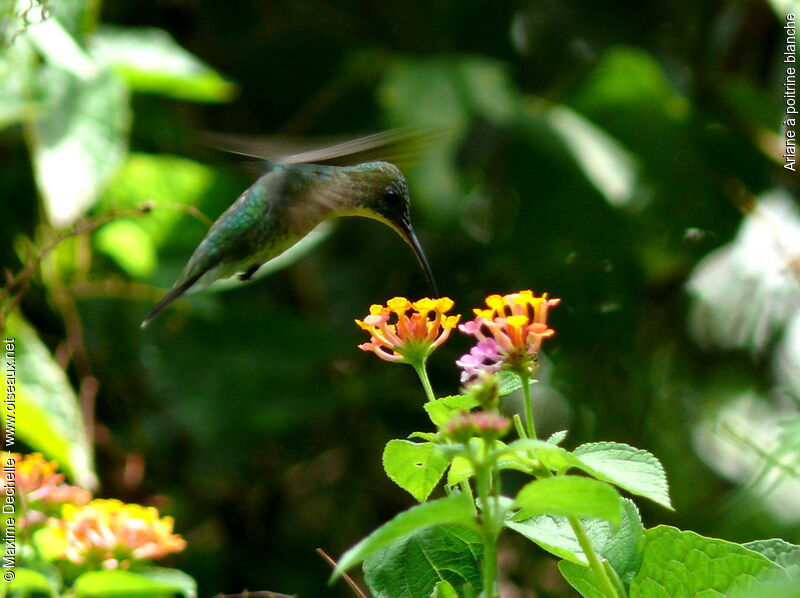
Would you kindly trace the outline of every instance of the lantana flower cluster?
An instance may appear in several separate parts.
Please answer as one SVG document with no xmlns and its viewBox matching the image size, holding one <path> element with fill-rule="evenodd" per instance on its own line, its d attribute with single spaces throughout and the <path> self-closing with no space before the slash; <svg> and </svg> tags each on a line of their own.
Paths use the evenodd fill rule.
<svg viewBox="0 0 800 598">
<path fill-rule="evenodd" d="M 155 508 L 108 499 L 94 499 L 88 490 L 64 483 L 64 475 L 58 472 L 58 463 L 46 459 L 39 453 L 25 455 L 3 452 L 2 457 L 4 465 L 3 487 L 6 494 L 17 497 L 21 517 L 16 521 L 18 525 L 28 528 L 46 527 L 59 558 L 89 568 L 127 568 L 134 562 L 155 559 L 183 550 L 187 544 L 180 536 L 173 533 L 173 520 L 169 517 L 161 517 Z M 13 465 L 13 473 L 8 469 Z"/>
<path fill-rule="evenodd" d="M 462 369 L 461 383 L 473 382 L 481 373 L 490 374 L 504 369 L 521 374 L 529 374 L 536 367 L 536 356 L 544 339 L 555 333 L 546 323 L 548 310 L 559 303 L 560 299 L 548 298 L 546 293 L 538 297 L 529 289 L 505 295 L 492 294 L 486 298 L 486 308 L 474 309 L 475 318 L 458 326 L 460 331 L 477 339 L 476 345 L 455 363 Z M 372 351 L 383 360 L 413 364 L 424 360 L 447 339 L 460 319 L 459 315 L 445 315 L 453 306 L 453 301 L 446 297 L 438 299 L 423 298 L 413 303 L 404 297 L 396 297 L 389 300 L 386 306 L 376 304 L 371 306 L 369 315 L 362 320 L 355 320 L 357 325 L 371 334 L 371 340 L 358 346 L 365 351 Z"/>
<path fill-rule="evenodd" d="M 453 306 L 453 301 L 446 297 L 437 299 L 423 298 L 413 303 L 404 297 L 395 297 L 388 300 L 386 306 L 375 304 L 370 307 L 370 313 L 362 320 L 355 320 L 357 325 L 371 334 L 371 340 L 358 346 L 365 351 L 372 351 L 383 360 L 414 364 L 424 361 L 435 349 L 447 340 L 451 331 L 459 321 L 460 316 L 445 315 Z"/>
<path fill-rule="evenodd" d="M 62 519 L 51 519 L 50 527 L 62 547 L 60 556 L 76 564 L 107 569 L 126 569 L 135 561 L 159 559 L 171 553 L 182 551 L 187 543 L 178 535 L 173 533 L 174 520 L 170 517 L 160 517 L 155 507 L 146 507 L 136 504 L 127 504 L 115 499 L 96 499 L 84 506 L 64 505 Z"/>
<path fill-rule="evenodd" d="M 519 292 L 505 295 L 491 295 L 486 298 L 487 309 L 478 308 L 474 310 L 475 318 L 459 326 L 460 331 L 477 339 L 476 345 L 455 363 L 462 369 L 461 383 L 472 381 L 481 372 L 493 373 L 504 369 L 527 376 L 536 366 L 536 357 L 544 339 L 551 337 L 555 331 L 548 327 L 546 321 L 548 310 L 559 303 L 560 299 L 548 299 L 547 294 L 537 297 L 528 289 Z"/>
<path fill-rule="evenodd" d="M 24 455 L 17 453 L 3 452 L 0 458 L 5 466 L 13 465 L 14 475 L 3 475 L 3 491 L 8 495 L 9 491 L 20 498 L 26 515 L 17 522 L 21 526 L 34 526 L 45 523 L 48 517 L 59 513 L 63 504 L 85 505 L 93 497 L 88 490 L 64 483 L 64 474 L 57 473 L 58 463 L 46 460 L 40 453 Z"/>
</svg>

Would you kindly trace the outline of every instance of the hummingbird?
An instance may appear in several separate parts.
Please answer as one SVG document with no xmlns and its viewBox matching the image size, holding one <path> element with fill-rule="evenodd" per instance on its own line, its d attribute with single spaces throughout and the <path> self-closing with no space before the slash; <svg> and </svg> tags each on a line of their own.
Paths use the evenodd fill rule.
<svg viewBox="0 0 800 598">
<path fill-rule="evenodd" d="M 263 161 L 262 174 L 211 226 L 172 287 L 140 324 L 143 329 L 166 307 L 190 289 L 204 288 L 216 281 L 236 276 L 241 281 L 248 281 L 260 267 L 294 245 L 321 223 L 334 218 L 353 216 L 365 217 L 384 223 L 400 235 L 413 251 L 434 294 L 438 294 L 431 269 L 410 221 L 410 200 L 407 182 L 399 168 L 388 161 L 376 160 L 345 166 L 325 164 L 343 156 L 369 155 L 371 151 L 396 141 L 397 133 L 386 132 L 346 142 L 321 150 L 312 150 L 274 159 L 266 158 L 249 143 L 239 143 L 232 137 L 216 138 L 237 153 L 257 157 Z"/>
</svg>

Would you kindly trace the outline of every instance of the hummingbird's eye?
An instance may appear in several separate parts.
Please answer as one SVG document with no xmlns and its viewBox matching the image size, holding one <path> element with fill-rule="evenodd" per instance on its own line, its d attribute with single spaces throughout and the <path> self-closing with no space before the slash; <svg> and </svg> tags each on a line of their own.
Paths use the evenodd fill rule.
<svg viewBox="0 0 800 598">
<path fill-rule="evenodd" d="M 393 203 L 397 202 L 400 196 L 398 190 L 394 187 L 388 187 L 384 193 L 384 200 L 389 203 Z"/>
</svg>

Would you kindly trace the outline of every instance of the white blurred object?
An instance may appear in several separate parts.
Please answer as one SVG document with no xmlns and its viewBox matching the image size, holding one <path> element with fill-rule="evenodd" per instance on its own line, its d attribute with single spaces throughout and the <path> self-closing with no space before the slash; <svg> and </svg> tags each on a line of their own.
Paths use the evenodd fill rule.
<svg viewBox="0 0 800 598">
<path fill-rule="evenodd" d="M 773 363 L 775 374 L 779 384 L 788 391 L 789 395 L 800 405 L 800 310 L 798 310 L 790 322 L 776 351 Z"/>
<path fill-rule="evenodd" d="M 800 281 L 794 264 L 800 259 L 800 214 L 791 197 L 781 191 L 772 191 L 759 197 L 753 211 L 746 216 L 734 241 L 710 254 L 697 265 L 687 284 L 687 289 L 693 299 L 689 323 L 692 334 L 701 345 L 727 348 L 745 348 L 757 353 L 763 351 L 770 340 L 787 326 L 800 307 Z M 793 343 L 800 343 L 800 335 L 795 333 Z"/>
<path fill-rule="evenodd" d="M 750 484 L 750 490 L 762 500 L 764 509 L 786 525 L 800 522 L 800 478 L 797 474 L 800 464 L 797 451 L 780 446 L 784 423 L 797 416 L 784 413 L 756 395 L 748 393 L 732 400 L 711 414 L 697 425 L 693 433 L 693 444 L 697 453 L 706 464 L 722 476 L 742 485 Z"/>
<path fill-rule="evenodd" d="M 602 129 L 578 113 L 563 106 L 552 106 L 546 113 L 546 118 L 550 125 L 557 131 L 588 179 L 605 198 L 610 205 L 618 207 L 631 203 L 636 187 L 638 169 L 633 155 L 614 138 Z"/>
</svg>

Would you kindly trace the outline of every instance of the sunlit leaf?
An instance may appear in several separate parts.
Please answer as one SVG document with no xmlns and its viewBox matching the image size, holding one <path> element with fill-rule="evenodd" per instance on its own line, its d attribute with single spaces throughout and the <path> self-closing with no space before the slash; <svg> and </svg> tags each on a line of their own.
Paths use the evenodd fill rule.
<svg viewBox="0 0 800 598">
<path fill-rule="evenodd" d="M 17 567 L 13 569 L 14 575 L 13 581 L 9 584 L 10 596 L 27 596 L 31 595 L 38 596 L 56 596 L 55 592 L 46 576 L 37 571 L 21 567 Z"/>
<path fill-rule="evenodd" d="M 156 245 L 162 244 L 179 222 L 187 222 L 188 226 L 197 228 L 198 242 L 208 225 L 187 215 L 186 209 L 197 205 L 200 198 L 212 188 L 218 176 L 213 169 L 195 161 L 176 156 L 132 153 L 115 175 L 97 205 L 97 210 L 104 212 L 111 209 L 131 208 L 150 202 L 155 207 L 145 216 L 134 221 L 145 230 Z"/>
<path fill-rule="evenodd" d="M 141 227 L 131 221 L 119 220 L 104 225 L 95 233 L 94 240 L 97 249 L 113 258 L 122 268 L 132 276 L 142 278 L 150 274 L 156 266 L 156 256 L 155 247 L 151 239 Z"/>
<path fill-rule="evenodd" d="M 7 449 L 9 436 L 15 434 L 17 438 L 49 458 L 58 461 L 62 469 L 80 485 L 91 489 L 96 486 L 96 478 L 93 470 L 92 447 L 86 434 L 77 398 L 64 372 L 56 363 L 33 329 L 18 316 L 13 314 L 8 318 L 4 339 L 13 339 L 14 367 L 12 377 L 7 366 L 2 371 L 4 387 L 8 386 L 13 376 L 15 393 L 15 409 L 10 410 L 7 406 L 2 411 Z M 9 344 L 4 342 L 5 362 L 9 362 Z"/>
<path fill-rule="evenodd" d="M 135 572 L 119 570 L 91 571 L 82 575 L 75 581 L 74 590 L 76 598 L 130 598 L 134 596 L 138 598 L 172 598 L 177 595 L 183 598 L 194 598 L 196 594 L 193 580 L 187 575 L 175 570 L 161 570 L 155 569 L 150 572 Z"/>
<path fill-rule="evenodd" d="M 121 163 L 126 151 L 130 115 L 127 90 L 112 73 L 101 73 L 93 78 L 81 79 L 62 69 L 46 65 L 42 67 L 43 81 L 47 82 L 47 109 L 35 123 L 31 140 L 36 181 L 44 200 L 45 210 L 51 223 L 57 226 L 69 225 L 95 202 L 100 191 Z"/>
<path fill-rule="evenodd" d="M 663 467 L 656 457 L 649 452 L 620 443 L 608 442 L 582 444 L 573 451 L 573 456 L 577 458 L 579 463 L 584 465 L 583 469 L 598 479 L 614 484 L 634 494 L 645 497 L 667 508 L 672 508 L 669 496 L 666 476 Z"/>
<path fill-rule="evenodd" d="M 441 478 L 449 463 L 449 459 L 431 443 L 415 443 L 404 440 L 392 440 L 387 443 L 383 453 L 383 467 L 389 477 L 402 488 L 410 493 L 421 503 L 426 500 Z"/>
<path fill-rule="evenodd" d="M 627 586 L 640 567 L 644 540 L 644 530 L 638 510 L 633 502 L 628 499 L 623 499 L 621 524 L 616 531 L 610 522 L 602 519 L 581 519 L 581 522 L 592 545 L 601 557 L 609 560 L 617 574 Z M 505 525 L 558 557 L 583 566 L 587 565 L 588 561 L 566 517 L 551 515 L 539 515 L 518 522 L 507 518 Z"/>
<path fill-rule="evenodd" d="M 462 411 L 468 411 L 479 404 L 472 396 L 464 395 L 452 395 L 454 396 L 444 397 L 428 402 L 424 406 L 425 410 L 434 424 L 439 427 L 446 425 L 456 414 Z"/>
<path fill-rule="evenodd" d="M 516 496 L 514 505 L 520 510 L 514 520 L 523 520 L 539 514 L 550 514 L 571 517 L 592 517 L 605 519 L 618 528 L 621 518 L 621 498 L 613 487 L 605 483 L 587 478 L 566 475 L 536 480 L 525 485 Z"/>
<path fill-rule="evenodd" d="M 133 91 L 156 93 L 187 100 L 210 102 L 228 102 L 236 92 L 235 85 L 221 77 L 218 73 L 176 43 L 169 33 L 160 29 L 127 29 L 105 25 L 92 37 L 91 52 L 100 64 L 109 65 L 123 77 Z"/>
</svg>

